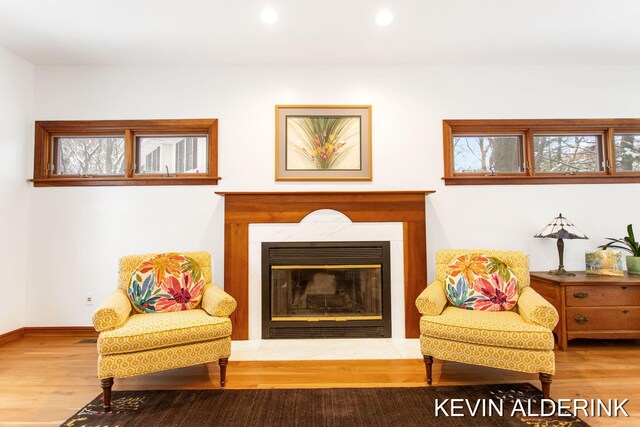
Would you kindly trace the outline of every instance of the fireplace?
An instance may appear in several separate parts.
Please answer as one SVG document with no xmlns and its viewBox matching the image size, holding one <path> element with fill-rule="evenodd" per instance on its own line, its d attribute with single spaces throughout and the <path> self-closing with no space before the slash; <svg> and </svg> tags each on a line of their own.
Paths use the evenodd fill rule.
<svg viewBox="0 0 640 427">
<path fill-rule="evenodd" d="M 391 337 L 390 270 L 390 242 L 262 242 L 262 335 L 263 339 L 276 338 Z"/>
<path fill-rule="evenodd" d="M 299 223 L 312 212 L 328 209 L 342 213 L 353 223 L 390 223 L 397 222 L 402 224 L 403 290 L 393 295 L 394 301 L 399 298 L 401 305 L 397 308 L 405 315 L 396 321 L 404 323 L 404 335 L 408 338 L 419 338 L 420 314 L 414 304 L 427 282 L 426 255 L 426 210 L 425 197 L 434 191 L 413 190 L 409 191 L 350 191 L 328 192 L 311 191 L 265 192 L 215 192 L 224 198 L 224 290 L 237 300 L 237 308 L 230 316 L 233 325 L 232 340 L 249 340 L 250 300 L 256 299 L 254 307 L 261 306 L 261 290 L 250 295 L 249 240 L 249 226 L 256 224 L 278 224 Z M 261 314 L 251 323 L 257 325 L 254 337 L 261 337 Z M 261 288 L 261 270 L 257 270 L 257 286 Z M 373 237 L 383 240 L 389 240 L 385 237 Z M 256 253 L 262 249 L 258 245 Z M 262 254 L 255 254 L 260 259 Z M 342 239 L 349 240 L 351 236 Z"/>
</svg>

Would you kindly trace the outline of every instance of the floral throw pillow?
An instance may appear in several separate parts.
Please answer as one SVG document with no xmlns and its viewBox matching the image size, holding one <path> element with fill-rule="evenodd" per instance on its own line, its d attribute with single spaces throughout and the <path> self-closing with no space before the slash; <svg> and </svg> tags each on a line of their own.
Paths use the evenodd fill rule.
<svg viewBox="0 0 640 427">
<path fill-rule="evenodd" d="M 498 311 L 505 311 L 510 310 L 516 305 L 518 296 L 518 284 L 515 274 L 504 262 L 497 258 L 479 254 L 469 254 L 457 258 L 447 267 L 445 280 L 447 298 L 456 307 L 473 310 Z"/>
<path fill-rule="evenodd" d="M 193 259 L 178 253 L 163 253 L 150 258 L 139 265 L 132 275 L 128 287 L 128 296 L 135 310 L 141 313 L 150 313 L 188 310 L 196 307 L 202 298 L 204 279 L 200 265 Z"/>
</svg>

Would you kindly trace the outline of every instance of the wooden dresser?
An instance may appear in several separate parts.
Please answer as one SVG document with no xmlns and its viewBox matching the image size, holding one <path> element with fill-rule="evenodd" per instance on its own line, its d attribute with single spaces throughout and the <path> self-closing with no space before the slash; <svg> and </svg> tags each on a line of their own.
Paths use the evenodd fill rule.
<svg viewBox="0 0 640 427">
<path fill-rule="evenodd" d="M 558 345 L 561 350 L 566 350 L 568 340 L 576 338 L 600 338 L 604 339 L 629 338 L 640 338 L 640 276 L 628 275 L 621 277 L 597 276 L 587 275 L 583 272 L 574 272 L 577 276 L 558 276 L 543 272 L 531 272 L 531 286 L 558 309 L 560 320 L 554 331 L 558 338 Z"/>
</svg>

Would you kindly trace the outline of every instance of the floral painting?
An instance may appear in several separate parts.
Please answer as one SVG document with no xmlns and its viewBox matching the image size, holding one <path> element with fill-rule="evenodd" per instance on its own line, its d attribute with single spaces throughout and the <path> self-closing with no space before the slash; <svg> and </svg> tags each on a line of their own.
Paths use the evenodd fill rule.
<svg viewBox="0 0 640 427">
<path fill-rule="evenodd" d="M 287 170 L 305 170 L 314 169 L 329 170 L 333 169 L 350 170 L 359 170 L 361 166 L 361 159 L 360 122 L 359 117 L 287 117 Z"/>
<path fill-rule="evenodd" d="M 277 147 L 276 180 L 371 180 L 370 119 L 370 107 L 336 106 L 277 106 L 276 111 Z"/>
</svg>

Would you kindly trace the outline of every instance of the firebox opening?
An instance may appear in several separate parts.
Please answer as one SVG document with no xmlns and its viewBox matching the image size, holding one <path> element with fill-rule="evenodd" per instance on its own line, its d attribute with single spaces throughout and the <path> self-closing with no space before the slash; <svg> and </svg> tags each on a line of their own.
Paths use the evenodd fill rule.
<svg viewBox="0 0 640 427">
<path fill-rule="evenodd" d="M 389 242 L 307 242 L 303 243 L 263 243 L 263 338 L 366 337 L 390 337 L 391 330 L 390 311 L 390 267 Z"/>
</svg>

